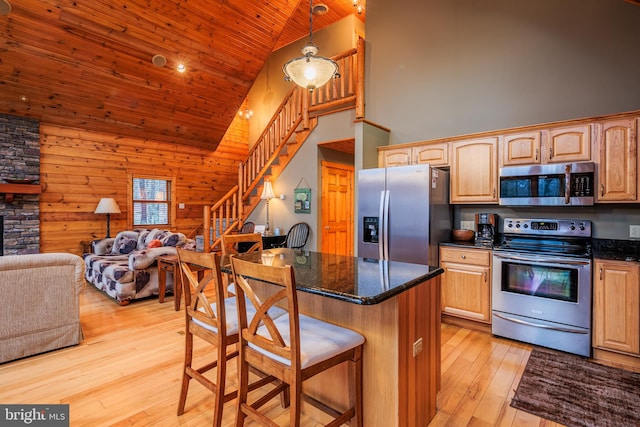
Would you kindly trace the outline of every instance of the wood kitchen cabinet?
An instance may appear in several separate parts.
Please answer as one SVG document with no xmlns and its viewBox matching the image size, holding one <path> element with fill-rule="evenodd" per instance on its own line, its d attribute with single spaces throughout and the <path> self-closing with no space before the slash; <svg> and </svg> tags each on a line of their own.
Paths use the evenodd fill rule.
<svg viewBox="0 0 640 427">
<path fill-rule="evenodd" d="M 591 150 L 592 140 L 592 126 L 588 124 L 574 126 L 551 128 L 542 132 L 543 142 L 541 159 L 543 163 L 558 163 L 588 161 L 592 160 Z"/>
<path fill-rule="evenodd" d="M 596 202 L 633 202 L 638 201 L 638 157 L 637 153 L 638 135 L 638 118 L 628 118 L 601 122 L 595 125 L 597 130 L 597 156 L 598 172 L 596 176 Z"/>
<path fill-rule="evenodd" d="M 441 265 L 445 272 L 441 281 L 441 297 L 442 313 L 479 322 L 491 323 L 491 251 L 484 249 L 472 249 L 449 247 L 440 247 Z"/>
<path fill-rule="evenodd" d="M 505 135 L 500 138 L 500 167 L 507 166 L 532 165 L 540 164 L 541 160 L 541 131 L 528 132 Z"/>
<path fill-rule="evenodd" d="M 448 154 L 449 148 L 446 142 L 431 143 L 393 148 L 393 146 L 380 148 L 378 154 L 378 161 L 379 167 L 390 167 L 407 165 L 428 163 L 432 166 L 448 166 Z"/>
<path fill-rule="evenodd" d="M 447 143 L 444 142 L 440 143 L 435 143 L 416 146 L 412 147 L 412 158 L 415 164 L 422 164 L 427 163 L 431 165 L 440 167 L 449 165 L 448 156 L 449 147 Z"/>
<path fill-rule="evenodd" d="M 577 162 L 592 160 L 591 148 L 592 144 L 592 125 L 586 124 L 577 126 L 561 127 L 505 135 L 500 138 L 500 167 L 508 166 L 531 165 L 550 163 Z"/>
<path fill-rule="evenodd" d="M 498 181 L 498 164 L 497 160 L 498 146 L 498 137 L 488 137 L 478 139 L 454 141 L 451 145 L 451 203 L 498 203 L 497 185 Z"/>
<path fill-rule="evenodd" d="M 411 147 L 392 148 L 393 146 L 388 147 L 383 147 L 379 149 L 378 154 L 378 167 L 391 167 L 408 165 L 412 164 L 411 161 Z"/>
<path fill-rule="evenodd" d="M 596 259 L 594 263 L 594 276 L 593 341 L 593 346 L 597 348 L 619 352 L 629 353 L 635 356 L 640 355 L 640 264 L 631 262 L 604 260 Z"/>
</svg>

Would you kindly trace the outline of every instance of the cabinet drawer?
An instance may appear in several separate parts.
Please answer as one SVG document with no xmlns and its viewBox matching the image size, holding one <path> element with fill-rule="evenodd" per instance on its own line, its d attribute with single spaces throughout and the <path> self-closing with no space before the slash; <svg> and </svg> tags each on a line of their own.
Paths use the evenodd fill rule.
<svg viewBox="0 0 640 427">
<path fill-rule="evenodd" d="M 440 249 L 441 257 L 441 262 L 452 262 L 486 266 L 490 266 L 490 259 L 491 253 L 489 250 L 479 249 L 464 249 L 447 247 L 443 247 Z"/>
</svg>

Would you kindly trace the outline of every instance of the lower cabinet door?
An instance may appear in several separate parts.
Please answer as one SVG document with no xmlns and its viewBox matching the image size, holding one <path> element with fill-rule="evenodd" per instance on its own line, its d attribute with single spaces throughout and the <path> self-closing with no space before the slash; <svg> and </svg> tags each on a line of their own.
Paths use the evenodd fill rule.
<svg viewBox="0 0 640 427">
<path fill-rule="evenodd" d="M 442 307 L 442 313 L 482 322 L 487 323 L 491 322 L 490 286 L 491 276 L 489 267 L 451 263 L 442 263 L 445 273 L 442 280 L 442 289 L 441 293 Z"/>
<path fill-rule="evenodd" d="M 633 263 L 618 261 L 596 260 L 594 264 L 594 307 L 593 314 L 594 318 L 593 345 L 597 348 L 612 350 L 638 355 L 640 350 L 640 268 Z"/>
</svg>

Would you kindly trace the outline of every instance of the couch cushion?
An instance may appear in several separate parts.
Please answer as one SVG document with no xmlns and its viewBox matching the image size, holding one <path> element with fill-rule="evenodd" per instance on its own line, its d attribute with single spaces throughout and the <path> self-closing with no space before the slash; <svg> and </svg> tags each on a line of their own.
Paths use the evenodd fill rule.
<svg viewBox="0 0 640 427">
<path fill-rule="evenodd" d="M 149 244 L 152 240 L 161 240 L 166 236 L 171 233 L 169 230 L 153 229 L 146 236 L 143 249 L 147 248 Z"/>
<path fill-rule="evenodd" d="M 129 269 L 129 255 L 107 255 L 103 256 L 89 254 L 85 256 L 86 269 L 94 273 L 89 276 L 92 277 L 96 277 L 103 276 L 111 280 L 122 283 L 130 282 L 134 280 L 134 272 Z"/>
<path fill-rule="evenodd" d="M 139 232 L 137 246 L 137 250 L 141 250 L 146 248 L 145 244 L 146 240 L 147 237 L 151 230 L 145 229 L 140 229 Z"/>
<path fill-rule="evenodd" d="M 162 246 L 182 247 L 186 243 L 187 239 L 183 233 L 168 233 L 162 240 Z"/>
<path fill-rule="evenodd" d="M 138 231 L 122 231 L 117 234 L 111 252 L 113 254 L 126 254 L 130 253 L 137 248 L 138 240 Z"/>
</svg>

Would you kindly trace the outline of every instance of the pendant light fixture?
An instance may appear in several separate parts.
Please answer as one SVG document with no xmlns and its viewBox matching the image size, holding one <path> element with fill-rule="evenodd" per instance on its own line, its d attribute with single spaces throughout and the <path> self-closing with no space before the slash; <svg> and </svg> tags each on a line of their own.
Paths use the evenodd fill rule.
<svg viewBox="0 0 640 427">
<path fill-rule="evenodd" d="M 309 41 L 301 50 L 303 56 L 292 59 L 283 65 L 283 71 L 285 75 L 285 80 L 292 81 L 298 85 L 309 90 L 311 92 L 315 89 L 324 85 L 332 78 L 339 78 L 338 66 L 336 62 L 328 58 L 320 56 L 316 56 L 319 49 L 313 42 L 312 38 L 313 32 L 313 0 L 309 0 L 309 20 L 310 24 Z"/>
</svg>

